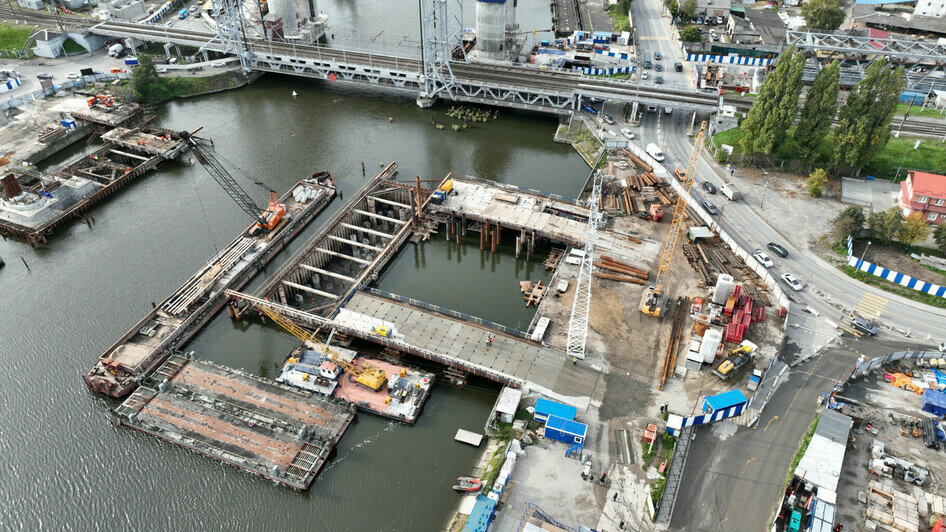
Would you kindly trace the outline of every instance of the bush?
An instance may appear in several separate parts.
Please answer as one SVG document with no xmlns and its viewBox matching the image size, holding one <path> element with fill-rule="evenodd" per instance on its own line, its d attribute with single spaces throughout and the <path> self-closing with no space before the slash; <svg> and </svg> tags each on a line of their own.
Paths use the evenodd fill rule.
<svg viewBox="0 0 946 532">
<path fill-rule="evenodd" d="M 813 197 L 820 197 L 828 180 L 827 173 L 821 168 L 817 169 L 808 176 L 807 183 L 808 192 Z"/>
<path fill-rule="evenodd" d="M 941 223 L 934 229 L 933 234 L 934 241 L 936 242 L 937 249 L 943 253 L 946 253 L 946 223 Z"/>
<path fill-rule="evenodd" d="M 898 207 L 894 206 L 885 211 L 872 213 L 869 217 L 867 222 L 872 238 L 878 239 L 884 241 L 890 241 L 898 235 L 903 223 L 903 218 Z"/>
<path fill-rule="evenodd" d="M 864 226 L 865 220 L 863 209 L 858 206 L 849 206 L 839 213 L 833 222 L 835 235 L 838 241 L 844 241 L 849 236 L 856 236 L 860 233 Z"/>
<path fill-rule="evenodd" d="M 905 244 L 912 245 L 918 242 L 926 239 L 929 235 L 931 230 L 923 214 L 916 211 L 905 218 L 899 232 L 898 240 Z"/>
<path fill-rule="evenodd" d="M 700 42 L 703 38 L 703 34 L 702 30 L 698 27 L 694 26 L 685 26 L 679 30 L 681 40 L 685 42 Z"/>
</svg>

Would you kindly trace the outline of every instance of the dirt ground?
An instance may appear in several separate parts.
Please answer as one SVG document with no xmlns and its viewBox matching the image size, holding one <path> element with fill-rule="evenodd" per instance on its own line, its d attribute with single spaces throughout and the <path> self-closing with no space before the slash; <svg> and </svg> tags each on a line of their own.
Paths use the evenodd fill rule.
<svg viewBox="0 0 946 532">
<path fill-rule="evenodd" d="M 66 113 L 70 111 L 87 107 L 86 103 L 82 97 L 67 97 L 54 97 L 38 100 L 27 106 L 22 110 L 18 109 L 14 117 L 6 124 L 0 127 L 0 168 L 6 164 L 15 163 L 28 157 L 34 152 L 46 146 L 38 142 L 38 136 L 47 126 L 59 126 L 60 113 Z"/>
<path fill-rule="evenodd" d="M 898 249 L 874 243 L 869 246 L 864 242 L 854 242 L 854 256 L 859 258 L 867 246 L 867 250 L 864 260 L 885 268 L 902 273 L 923 281 L 939 284 L 946 284 L 946 275 L 935 272 L 925 267 L 904 252 Z"/>
</svg>

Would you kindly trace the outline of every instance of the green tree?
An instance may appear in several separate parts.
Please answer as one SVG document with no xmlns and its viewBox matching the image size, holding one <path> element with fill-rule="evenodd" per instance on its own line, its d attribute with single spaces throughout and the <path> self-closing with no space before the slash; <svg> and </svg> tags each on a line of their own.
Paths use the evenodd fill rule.
<svg viewBox="0 0 946 532">
<path fill-rule="evenodd" d="M 933 237 L 937 247 L 941 252 L 946 253 L 946 223 L 939 223 L 933 231 Z"/>
<path fill-rule="evenodd" d="M 855 236 L 860 233 L 864 226 L 865 220 L 863 209 L 857 206 L 849 206 L 839 213 L 839 215 L 834 219 L 833 223 L 835 234 L 839 241 L 843 241 L 849 236 Z"/>
<path fill-rule="evenodd" d="M 699 27 L 695 26 L 684 26 L 679 32 L 681 40 L 685 42 L 699 42 L 703 40 L 703 32 Z"/>
<path fill-rule="evenodd" d="M 903 223 L 903 218 L 898 207 L 894 206 L 887 210 L 873 213 L 868 217 L 867 224 L 872 237 L 877 239 L 890 241 L 897 237 Z"/>
<path fill-rule="evenodd" d="M 697 7 L 697 0 L 684 0 L 680 7 L 681 13 L 680 11 L 681 17 L 685 20 L 691 20 Z"/>
<path fill-rule="evenodd" d="M 801 151 L 800 155 L 804 160 L 812 161 L 817 153 L 832 124 L 837 113 L 839 87 L 839 62 L 835 60 L 820 70 L 807 94 L 806 101 L 799 121 L 795 129 L 794 138 Z"/>
<path fill-rule="evenodd" d="M 883 149 L 890 137 L 890 127 L 900 96 L 905 86 L 904 67 L 893 69 L 888 65 L 886 58 L 880 58 L 871 63 L 866 70 L 866 75 L 852 90 L 840 112 L 836 134 L 837 142 L 835 147 L 834 162 L 838 167 L 852 167 L 857 169 L 857 173 Z"/>
<path fill-rule="evenodd" d="M 131 87 L 135 97 L 140 102 L 148 103 L 160 99 L 159 93 L 161 90 L 162 81 L 157 72 L 152 57 L 147 55 L 138 56 L 139 65 L 132 69 L 131 80 Z"/>
<path fill-rule="evenodd" d="M 923 240 L 929 236 L 931 230 L 925 219 L 924 215 L 919 212 L 914 212 L 906 217 L 899 232 L 898 240 L 905 244 L 911 245 Z"/>
<path fill-rule="evenodd" d="M 843 0 L 807 0 L 802 6 L 801 12 L 806 22 L 808 29 L 815 30 L 820 30 L 833 31 L 839 28 L 845 17 Z"/>
<path fill-rule="evenodd" d="M 743 150 L 748 153 L 758 153 L 769 155 L 784 142 L 788 130 L 793 123 L 797 112 L 799 94 L 802 86 L 805 58 L 803 54 L 795 51 L 793 44 L 789 49 L 782 53 L 773 70 L 767 75 L 759 93 L 747 117 L 740 126 L 745 133 L 742 143 Z"/>
<path fill-rule="evenodd" d="M 809 194 L 813 197 L 820 197 L 828 180 L 827 174 L 824 170 L 819 168 L 812 172 L 807 179 L 807 186 Z"/>
</svg>

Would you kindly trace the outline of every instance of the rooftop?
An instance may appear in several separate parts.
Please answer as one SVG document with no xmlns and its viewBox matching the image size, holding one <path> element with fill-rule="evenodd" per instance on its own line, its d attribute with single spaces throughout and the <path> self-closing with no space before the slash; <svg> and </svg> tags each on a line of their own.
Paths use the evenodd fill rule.
<svg viewBox="0 0 946 532">
<path fill-rule="evenodd" d="M 938 18 L 930 16 L 915 15 L 908 19 L 900 16 L 889 14 L 885 14 L 875 11 L 874 14 L 862 17 L 857 21 L 869 25 L 874 25 L 903 30 L 910 30 L 946 34 L 946 18 Z"/>
<path fill-rule="evenodd" d="M 776 44 L 785 42 L 786 38 L 786 26 L 784 22 L 773 9 L 746 9 L 746 16 L 756 30 L 760 33 L 761 39 L 764 44 Z"/>
<path fill-rule="evenodd" d="M 946 198 L 946 175 L 942 175 L 915 171 L 909 171 L 908 178 L 912 183 L 913 192 L 916 194 L 941 198 Z"/>
</svg>

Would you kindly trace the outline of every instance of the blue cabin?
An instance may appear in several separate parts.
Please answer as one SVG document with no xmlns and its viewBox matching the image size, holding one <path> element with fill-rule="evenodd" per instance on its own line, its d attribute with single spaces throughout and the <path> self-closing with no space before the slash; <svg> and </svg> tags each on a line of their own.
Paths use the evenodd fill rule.
<svg viewBox="0 0 946 532">
<path fill-rule="evenodd" d="M 545 428 L 545 436 L 550 439 L 572 445 L 583 445 L 587 432 L 587 425 L 571 420 L 560 418 L 553 415 L 548 418 Z"/>
<path fill-rule="evenodd" d="M 534 409 L 534 419 L 539 422 L 545 423 L 551 415 L 568 420 L 574 420 L 577 414 L 577 408 L 571 406 L 541 398 L 539 398 Z"/>
<path fill-rule="evenodd" d="M 742 392 L 738 390 L 733 390 L 716 395 L 705 397 L 702 408 L 704 413 L 711 414 L 717 411 L 747 403 L 749 401 Z"/>
</svg>

